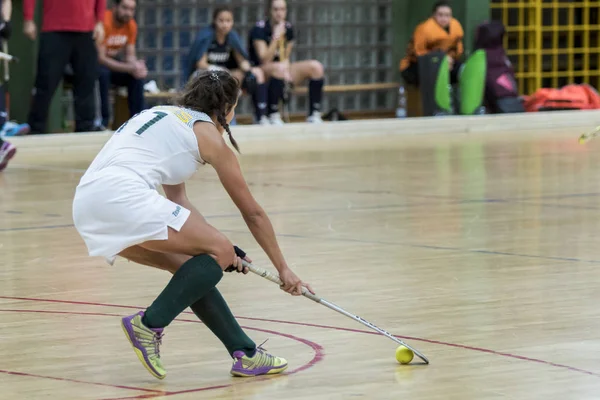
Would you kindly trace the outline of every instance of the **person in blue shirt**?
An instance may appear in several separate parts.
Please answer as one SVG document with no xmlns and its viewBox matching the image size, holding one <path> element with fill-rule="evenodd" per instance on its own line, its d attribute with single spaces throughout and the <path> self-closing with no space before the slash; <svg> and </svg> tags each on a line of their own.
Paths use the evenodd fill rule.
<svg viewBox="0 0 600 400">
<path fill-rule="evenodd" d="M 244 90 L 252 96 L 255 109 L 255 120 L 261 124 L 268 124 L 269 122 L 266 116 L 267 106 L 267 89 L 264 72 L 259 67 L 252 67 L 249 61 L 249 55 L 243 46 L 239 35 L 233 28 L 234 21 L 232 9 L 227 6 L 220 6 L 215 8 L 213 15 L 213 21 L 211 25 L 201 31 L 190 49 L 184 75 L 188 81 L 194 74 L 207 70 L 227 70 L 241 83 Z"/>
<path fill-rule="evenodd" d="M 307 60 L 296 62 L 290 62 L 290 58 L 294 45 L 295 33 L 291 23 L 286 21 L 287 13 L 287 5 L 286 0 L 270 0 L 269 5 L 270 18 L 258 22 L 251 31 L 249 37 L 249 49 L 250 61 L 255 65 L 259 65 L 264 72 L 268 80 L 268 111 L 270 123 L 278 125 L 283 124 L 280 116 L 278 102 L 282 99 L 286 82 L 297 85 L 309 79 L 309 107 L 307 121 L 313 123 L 321 123 L 321 106 L 324 78 L 324 66 L 317 60 Z"/>
</svg>

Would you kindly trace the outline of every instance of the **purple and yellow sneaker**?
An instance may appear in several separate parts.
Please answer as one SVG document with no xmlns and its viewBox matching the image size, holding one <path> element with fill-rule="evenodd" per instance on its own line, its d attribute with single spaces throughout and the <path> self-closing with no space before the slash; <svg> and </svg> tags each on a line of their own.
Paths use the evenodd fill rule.
<svg viewBox="0 0 600 400">
<path fill-rule="evenodd" d="M 5 141 L 4 140 L 0 146 L 0 171 L 4 170 L 6 167 L 8 163 L 14 156 L 17 150 L 15 146 L 8 142 Z"/>
<path fill-rule="evenodd" d="M 288 363 L 284 358 L 276 357 L 267 353 L 261 346 L 263 345 L 257 347 L 256 352 L 253 357 L 249 357 L 242 351 L 235 351 L 233 354 L 234 360 L 232 368 L 230 372 L 232 376 L 241 377 L 251 377 L 260 375 L 277 374 L 281 373 L 288 367 Z"/>
<path fill-rule="evenodd" d="M 165 378 L 166 372 L 160 359 L 160 346 L 163 335 L 163 328 L 158 328 L 154 329 L 146 327 L 142 322 L 142 318 L 145 312 L 141 311 L 136 314 L 122 318 L 122 327 L 138 358 L 149 372 L 155 377 L 159 379 Z"/>
</svg>

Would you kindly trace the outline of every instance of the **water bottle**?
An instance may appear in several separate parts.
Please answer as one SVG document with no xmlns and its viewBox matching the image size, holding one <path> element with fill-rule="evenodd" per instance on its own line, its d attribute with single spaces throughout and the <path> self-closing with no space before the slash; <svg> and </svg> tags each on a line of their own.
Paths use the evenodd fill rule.
<svg viewBox="0 0 600 400">
<path fill-rule="evenodd" d="M 407 114 L 407 112 L 406 108 L 407 102 L 405 90 L 404 86 L 400 86 L 399 90 L 398 101 L 398 106 L 396 112 L 396 118 L 406 118 Z"/>
</svg>

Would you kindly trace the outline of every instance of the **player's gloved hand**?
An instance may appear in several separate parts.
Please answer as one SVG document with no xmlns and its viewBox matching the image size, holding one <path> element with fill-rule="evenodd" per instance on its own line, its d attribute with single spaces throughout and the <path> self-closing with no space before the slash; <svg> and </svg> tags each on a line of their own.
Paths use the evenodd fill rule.
<svg viewBox="0 0 600 400">
<path fill-rule="evenodd" d="M 243 260 L 249 263 L 253 262 L 252 261 L 247 255 L 244 251 L 237 246 L 234 246 L 234 250 L 236 254 L 237 260 L 237 265 L 232 265 L 228 267 L 225 271 L 226 272 L 230 272 L 237 271 L 238 273 L 242 273 L 246 274 L 250 271 L 249 270 L 248 268 L 243 266 L 241 260 Z"/>
<path fill-rule="evenodd" d="M 248 95 L 254 95 L 257 89 L 258 84 L 257 81 L 256 76 L 252 73 L 251 69 L 245 73 L 245 75 L 244 80 L 242 84 L 242 88 L 247 91 Z"/>
</svg>

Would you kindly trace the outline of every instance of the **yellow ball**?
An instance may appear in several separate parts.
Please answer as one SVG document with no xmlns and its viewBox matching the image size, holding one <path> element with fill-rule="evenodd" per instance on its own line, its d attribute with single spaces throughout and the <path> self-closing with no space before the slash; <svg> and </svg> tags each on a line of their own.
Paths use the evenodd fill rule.
<svg viewBox="0 0 600 400">
<path fill-rule="evenodd" d="M 414 355 L 413 351 L 404 346 L 400 345 L 396 350 L 396 360 L 401 364 L 408 364 L 413 360 L 414 356 Z"/>
</svg>

